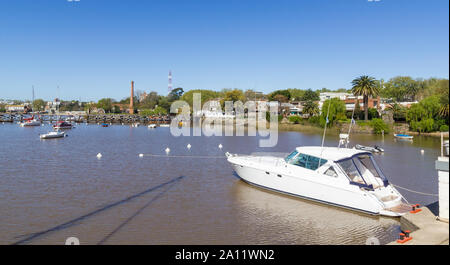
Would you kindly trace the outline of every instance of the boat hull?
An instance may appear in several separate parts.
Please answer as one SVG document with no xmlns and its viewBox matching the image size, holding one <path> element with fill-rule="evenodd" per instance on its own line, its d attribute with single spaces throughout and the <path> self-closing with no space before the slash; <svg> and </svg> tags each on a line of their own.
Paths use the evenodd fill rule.
<svg viewBox="0 0 450 265">
<path fill-rule="evenodd" d="M 40 135 L 40 139 L 52 139 L 61 138 L 65 137 L 65 133 L 61 133 L 63 134 L 48 134 Z"/>
<path fill-rule="evenodd" d="M 33 122 L 26 122 L 19 124 L 23 127 L 26 127 L 39 126 L 42 124 L 39 122 L 31 121 Z"/>
<path fill-rule="evenodd" d="M 355 190 L 347 189 L 333 185 L 325 185 L 321 183 L 317 183 L 298 177 L 273 173 L 258 169 L 234 164 L 233 167 L 238 176 L 244 181 L 252 185 L 293 196 L 322 203 L 365 213 L 372 215 L 380 215 L 384 207 L 374 198 L 369 194 L 363 192 L 356 188 Z"/>
<path fill-rule="evenodd" d="M 412 140 L 413 138 L 413 136 L 408 135 L 394 134 L 394 138 L 395 137 L 399 139 L 401 139 Z"/>
</svg>

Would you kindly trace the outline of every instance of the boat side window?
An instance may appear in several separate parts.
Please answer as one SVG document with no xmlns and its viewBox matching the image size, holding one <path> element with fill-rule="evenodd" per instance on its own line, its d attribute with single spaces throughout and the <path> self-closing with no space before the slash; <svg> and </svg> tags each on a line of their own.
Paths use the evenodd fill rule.
<svg viewBox="0 0 450 265">
<path fill-rule="evenodd" d="M 324 174 L 328 176 L 334 177 L 338 177 L 338 176 L 333 166 L 330 167 L 326 170 Z"/>
</svg>

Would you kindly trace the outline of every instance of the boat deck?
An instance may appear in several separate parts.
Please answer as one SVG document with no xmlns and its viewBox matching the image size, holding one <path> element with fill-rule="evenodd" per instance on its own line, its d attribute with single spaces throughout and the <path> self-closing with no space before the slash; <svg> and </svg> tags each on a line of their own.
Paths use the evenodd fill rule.
<svg viewBox="0 0 450 265">
<path fill-rule="evenodd" d="M 412 206 L 408 204 L 404 203 L 402 203 L 397 206 L 390 208 L 386 209 L 387 211 L 391 211 L 396 213 L 403 214 L 408 212 L 412 210 Z"/>
</svg>

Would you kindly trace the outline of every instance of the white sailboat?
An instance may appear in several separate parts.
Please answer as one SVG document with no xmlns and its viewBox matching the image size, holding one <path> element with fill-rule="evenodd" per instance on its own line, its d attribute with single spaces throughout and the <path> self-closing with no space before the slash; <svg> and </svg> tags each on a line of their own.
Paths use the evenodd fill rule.
<svg viewBox="0 0 450 265">
<path fill-rule="evenodd" d="M 33 114 L 31 118 L 29 118 L 23 119 L 23 122 L 19 123 L 21 127 L 28 127 L 35 126 L 39 126 L 41 125 L 41 121 L 38 119 L 37 119 Z M 32 86 L 32 105 L 34 102 L 34 86 Z"/>
<path fill-rule="evenodd" d="M 56 131 L 52 131 L 45 134 L 41 134 L 40 137 L 40 139 L 47 139 L 62 138 L 66 136 L 65 132 L 63 132 L 58 130 Z"/>
<path fill-rule="evenodd" d="M 23 127 L 40 126 L 41 125 L 41 121 L 38 119 L 34 117 L 34 114 L 31 118 L 25 119 L 24 120 L 24 121 L 20 123 L 20 126 Z"/>
<path fill-rule="evenodd" d="M 60 127 L 56 126 L 57 127 L 53 127 L 57 130 L 55 131 L 51 131 L 45 134 L 41 134 L 40 137 L 40 139 L 49 139 L 62 138 L 66 136 L 66 134 L 64 131 L 60 131 Z M 58 114 L 57 125 L 61 124 L 60 123 L 60 117 L 59 108 L 58 110 Z M 59 90 L 59 87 L 58 88 Z"/>
</svg>

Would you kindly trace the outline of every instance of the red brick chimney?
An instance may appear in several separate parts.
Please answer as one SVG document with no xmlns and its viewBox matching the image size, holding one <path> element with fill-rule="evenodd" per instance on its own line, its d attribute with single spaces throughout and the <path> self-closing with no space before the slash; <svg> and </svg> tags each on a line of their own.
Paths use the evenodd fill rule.
<svg viewBox="0 0 450 265">
<path fill-rule="evenodd" d="M 131 90 L 130 105 L 130 114 L 134 114 L 134 81 L 131 81 Z"/>
</svg>

